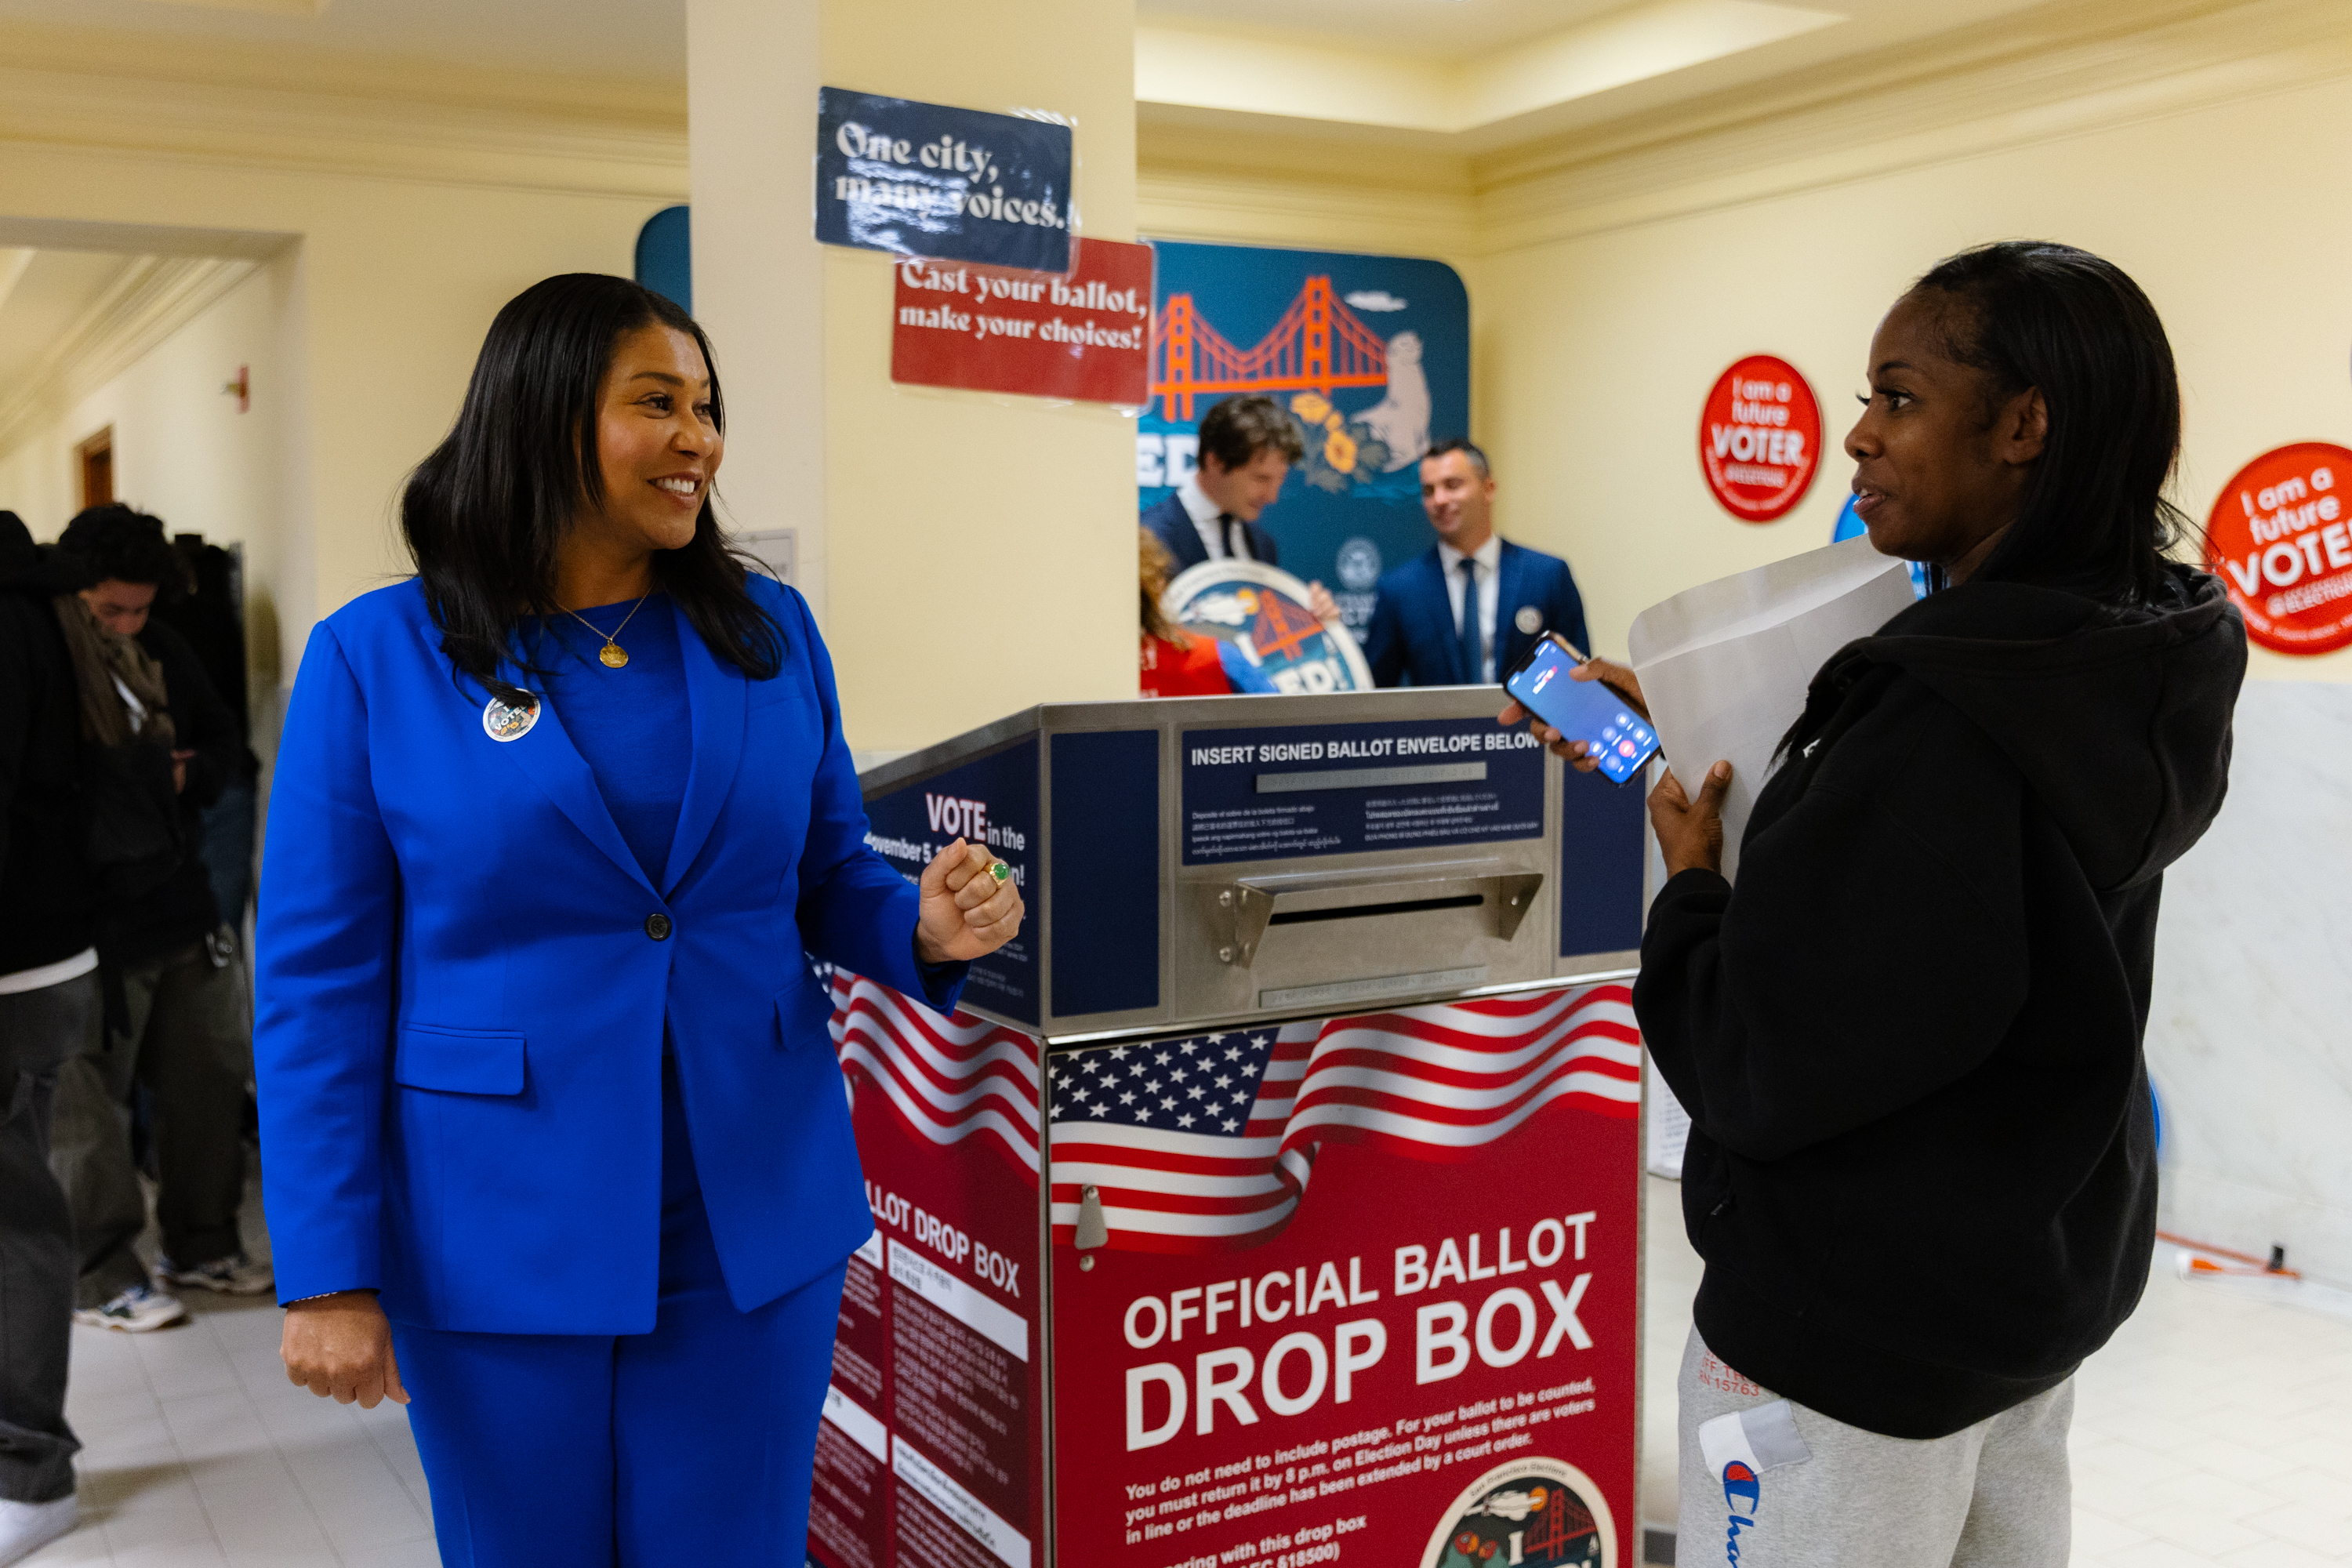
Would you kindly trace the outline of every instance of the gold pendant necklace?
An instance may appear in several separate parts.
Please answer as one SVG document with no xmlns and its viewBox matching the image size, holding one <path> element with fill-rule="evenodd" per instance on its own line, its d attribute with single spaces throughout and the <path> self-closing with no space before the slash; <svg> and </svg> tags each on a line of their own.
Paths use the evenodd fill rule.
<svg viewBox="0 0 2352 1568">
<path fill-rule="evenodd" d="M 565 612 L 604 640 L 597 657 L 600 662 L 608 668 L 621 668 L 629 662 L 629 655 L 617 642 L 617 637 L 650 595 L 650 592 L 642 597 L 611 635 L 606 635 L 577 612 L 566 608 Z"/>
</svg>

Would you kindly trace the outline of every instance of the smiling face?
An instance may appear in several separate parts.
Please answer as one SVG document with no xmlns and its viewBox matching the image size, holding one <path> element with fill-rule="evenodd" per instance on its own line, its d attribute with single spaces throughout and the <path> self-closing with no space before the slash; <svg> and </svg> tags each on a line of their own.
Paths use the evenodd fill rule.
<svg viewBox="0 0 2352 1568">
<path fill-rule="evenodd" d="M 1873 337 L 1865 410 L 1843 444 L 1855 463 L 1856 509 L 1876 550 L 1883 554 L 1942 565 L 1956 582 L 1964 580 L 2016 517 L 2047 435 L 2047 410 L 2038 388 L 2002 398 L 1988 373 L 1953 360 L 1947 350 L 1955 326 L 1966 331 L 1968 303 L 1946 294 L 1914 292 L 1898 300 Z"/>
<path fill-rule="evenodd" d="M 1465 554 L 1475 553 L 1492 533 L 1491 509 L 1496 486 L 1491 477 L 1482 477 L 1466 452 L 1456 449 L 1423 459 L 1420 467 L 1421 493 L 1426 517 L 1442 540 Z"/>
<path fill-rule="evenodd" d="M 604 493 L 599 505 L 583 510 L 578 528 L 605 550 L 625 553 L 680 548 L 692 541 L 698 518 L 722 458 L 724 443 L 714 418 L 708 366 L 692 335 L 656 323 L 635 330 L 620 338 L 600 389 L 596 429 L 599 467 Z"/>
</svg>

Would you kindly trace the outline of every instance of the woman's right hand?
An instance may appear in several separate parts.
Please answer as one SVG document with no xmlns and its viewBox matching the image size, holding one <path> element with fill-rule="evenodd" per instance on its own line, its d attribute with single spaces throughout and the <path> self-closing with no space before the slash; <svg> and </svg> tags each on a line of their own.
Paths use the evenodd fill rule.
<svg viewBox="0 0 2352 1568">
<path fill-rule="evenodd" d="M 287 1308 L 280 1353 L 291 1383 L 307 1386 L 316 1394 L 371 1409 L 385 1398 L 404 1405 L 410 1399 L 400 1381 L 388 1321 L 373 1291 L 353 1290 L 297 1302 Z"/>
<path fill-rule="evenodd" d="M 1599 680 L 1631 702 L 1645 720 L 1650 717 L 1637 676 L 1629 666 L 1594 657 L 1573 668 L 1571 679 L 1580 681 Z M 1590 773 L 1598 770 L 1600 756 L 1588 741 L 1566 739 L 1559 731 L 1536 719 L 1530 725 L 1531 731 L 1555 754 L 1569 762 L 1578 772 Z M 1498 722 L 1507 726 L 1534 718 L 1521 703 L 1512 701 L 1499 716 Z"/>
</svg>

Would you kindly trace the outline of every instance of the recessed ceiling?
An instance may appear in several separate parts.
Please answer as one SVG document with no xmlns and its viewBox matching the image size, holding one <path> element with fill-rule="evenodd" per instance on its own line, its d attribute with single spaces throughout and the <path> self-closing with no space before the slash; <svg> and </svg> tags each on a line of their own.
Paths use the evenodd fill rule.
<svg viewBox="0 0 2352 1568">
<path fill-rule="evenodd" d="M 287 46 L 307 46 L 349 53 L 404 57 L 494 68 L 644 79 L 655 82 L 682 82 L 686 74 L 686 0 L 0 0 L 0 20 Z"/>
<path fill-rule="evenodd" d="M 1337 49 L 1409 52 L 1429 60 L 1461 61 L 1625 9 L 1628 0 L 1136 0 L 1139 26 L 1171 25 L 1212 28 L 1223 32 L 1315 43 Z"/>
<path fill-rule="evenodd" d="M 1139 119 L 1147 125 L 1375 138 L 1434 152 L 1474 155 L 1633 114 L 1703 100 L 1718 106 L 1731 90 L 2052 4 L 2053 0 L 1139 0 L 1137 70 Z"/>
</svg>

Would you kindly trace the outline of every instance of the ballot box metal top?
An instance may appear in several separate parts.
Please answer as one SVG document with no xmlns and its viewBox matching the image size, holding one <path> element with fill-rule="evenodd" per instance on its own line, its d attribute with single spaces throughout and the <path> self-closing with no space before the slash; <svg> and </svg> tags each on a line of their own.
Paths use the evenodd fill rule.
<svg viewBox="0 0 2352 1568">
<path fill-rule="evenodd" d="M 1011 867 L 1030 910 L 1020 937 L 973 966 L 962 1007 L 1061 1045 L 1306 1017 L 1624 976 L 1637 964 L 1644 879 L 1640 791 L 1565 768 L 1524 730 L 1496 724 L 1497 690 L 1469 686 L 1294 697 L 1250 696 L 1040 705 L 865 772 L 861 778 L 874 847 L 910 877 L 956 837 L 985 842 Z"/>
</svg>

